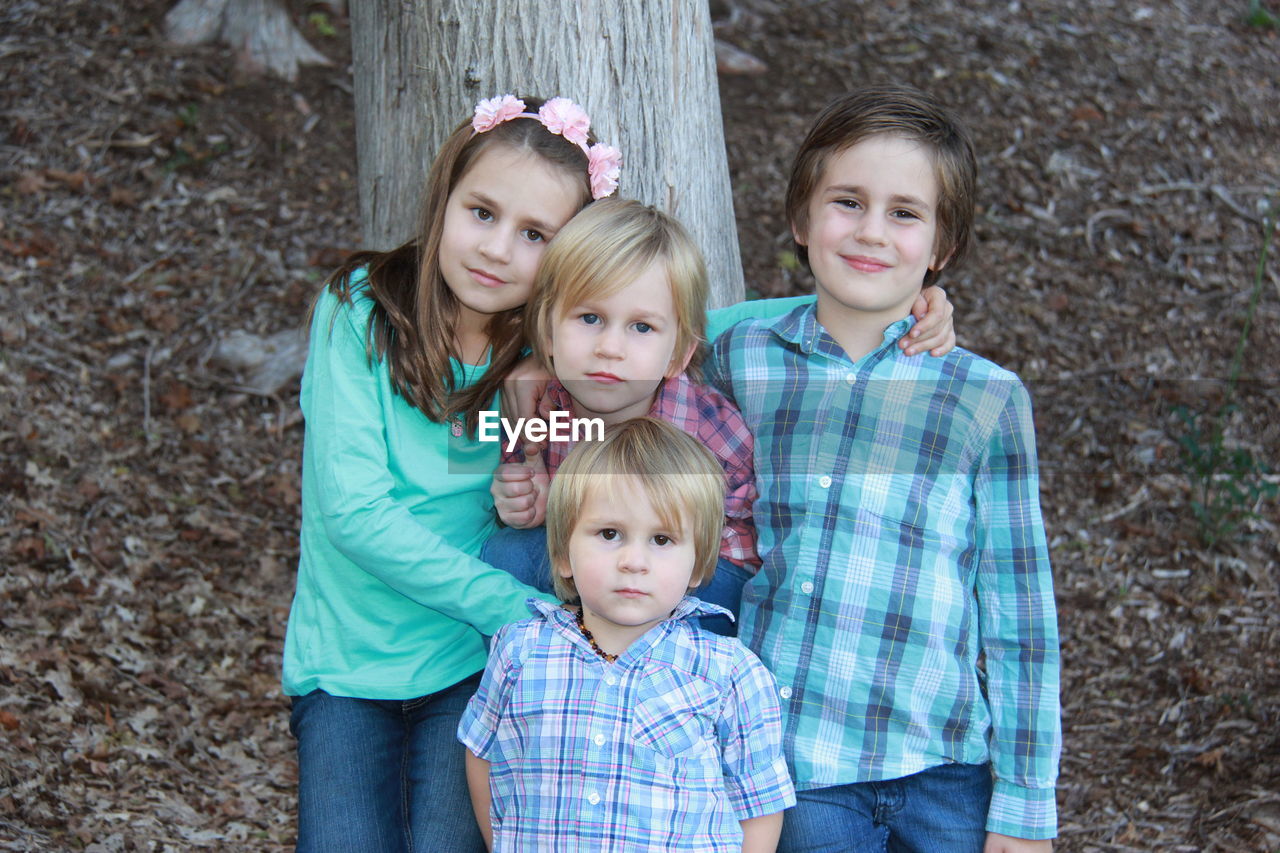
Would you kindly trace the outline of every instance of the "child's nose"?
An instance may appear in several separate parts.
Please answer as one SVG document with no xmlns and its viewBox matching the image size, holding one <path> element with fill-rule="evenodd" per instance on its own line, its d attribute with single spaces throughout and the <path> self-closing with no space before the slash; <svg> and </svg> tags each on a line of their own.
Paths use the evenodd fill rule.
<svg viewBox="0 0 1280 853">
<path fill-rule="evenodd" d="M 856 237 L 863 242 L 880 246 L 886 242 L 885 225 L 880 216 L 873 211 L 869 211 L 859 219 L 855 231 Z"/>
<path fill-rule="evenodd" d="M 597 336 L 595 350 L 598 357 L 619 358 L 623 355 L 622 338 L 619 330 L 611 328 L 606 328 Z"/>
<path fill-rule="evenodd" d="M 624 572 L 637 573 L 647 572 L 647 557 L 643 543 L 636 542 L 627 544 L 619 553 L 619 569 Z"/>
<path fill-rule="evenodd" d="M 479 245 L 480 252 L 488 259 L 504 262 L 509 260 L 511 254 L 512 236 L 503 229 L 495 228 L 487 232 Z"/>
</svg>

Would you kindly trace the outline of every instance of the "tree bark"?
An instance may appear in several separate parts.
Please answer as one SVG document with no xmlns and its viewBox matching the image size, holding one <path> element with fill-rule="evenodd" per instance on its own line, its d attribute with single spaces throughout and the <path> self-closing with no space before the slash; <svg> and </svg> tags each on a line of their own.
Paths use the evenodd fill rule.
<svg viewBox="0 0 1280 853">
<path fill-rule="evenodd" d="M 430 160 L 448 132 L 469 114 L 477 100 L 505 93 L 569 97 L 589 111 L 597 138 L 622 150 L 624 162 L 619 194 L 652 204 L 680 218 L 705 253 L 711 279 L 713 307 L 739 301 L 744 291 L 722 127 L 711 24 L 706 0 L 538 0 L 366 0 L 351 4 L 361 214 L 366 246 L 386 250 L 410 237 Z"/>
</svg>

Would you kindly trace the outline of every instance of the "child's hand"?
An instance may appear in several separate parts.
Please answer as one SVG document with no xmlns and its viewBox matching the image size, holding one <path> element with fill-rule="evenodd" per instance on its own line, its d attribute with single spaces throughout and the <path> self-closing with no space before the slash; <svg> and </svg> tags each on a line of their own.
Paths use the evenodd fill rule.
<svg viewBox="0 0 1280 853">
<path fill-rule="evenodd" d="M 549 484 L 549 478 L 541 454 L 526 446 L 526 461 L 522 463 L 508 463 L 499 466 L 495 472 L 491 492 L 499 518 L 509 527 L 520 529 L 536 527 L 545 521 L 546 494 Z"/>
<path fill-rule="evenodd" d="M 989 832 L 986 837 L 984 853 L 1051 853 L 1053 844 L 1051 839 L 1037 840 L 1022 839 Z"/>
<path fill-rule="evenodd" d="M 545 391 L 547 382 L 553 377 L 534 356 L 526 356 L 512 368 L 503 381 L 501 400 L 503 415 L 509 419 L 537 417 L 537 403 Z"/>
<path fill-rule="evenodd" d="M 930 286 L 919 295 L 912 307 L 912 313 L 918 320 L 906 337 L 899 341 L 899 345 L 909 357 L 928 349 L 931 356 L 942 356 L 954 348 L 956 341 L 952 319 L 954 308 L 947 298 L 945 291 L 937 286 Z"/>
</svg>

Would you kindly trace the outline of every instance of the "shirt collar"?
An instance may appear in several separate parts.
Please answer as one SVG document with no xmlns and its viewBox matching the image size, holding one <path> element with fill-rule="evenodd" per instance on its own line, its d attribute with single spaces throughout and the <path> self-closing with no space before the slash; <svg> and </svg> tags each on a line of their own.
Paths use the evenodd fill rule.
<svg viewBox="0 0 1280 853">
<path fill-rule="evenodd" d="M 572 643 L 584 649 L 590 657 L 594 658 L 598 656 L 578 629 L 576 615 L 562 604 L 532 597 L 526 600 L 526 605 L 535 616 L 541 616 Z M 673 622 L 695 616 L 723 615 L 733 619 L 733 614 L 722 606 L 703 601 L 695 596 L 686 594 L 664 622 Z M 638 639 L 621 657 L 629 657 L 642 643 Z M 646 636 L 654 634 L 652 630 Z"/>
<path fill-rule="evenodd" d="M 816 351 L 828 348 L 835 343 L 816 318 L 817 303 L 813 302 L 797 307 L 774 322 L 770 328 L 777 337 L 798 349 L 807 355 L 811 355 Z M 915 316 L 910 314 L 889 326 L 883 331 L 882 347 L 898 341 L 916 324 Z M 829 342 L 827 347 L 822 346 L 824 341 Z"/>
<path fill-rule="evenodd" d="M 650 416 L 669 421 L 673 421 L 677 412 L 684 411 L 696 411 L 696 401 L 694 385 L 684 372 L 664 380 L 659 388 L 649 412 Z"/>
<path fill-rule="evenodd" d="M 733 619 L 732 613 L 722 606 L 701 600 L 695 596 L 686 594 L 677 605 L 669 618 L 674 619 L 685 618 L 692 615 L 701 616 L 708 615 L 727 615 Z M 541 615 L 554 623 L 564 622 L 576 626 L 576 619 L 573 613 L 565 608 L 561 603 L 531 597 L 526 600 L 526 605 L 532 614 Z"/>
</svg>

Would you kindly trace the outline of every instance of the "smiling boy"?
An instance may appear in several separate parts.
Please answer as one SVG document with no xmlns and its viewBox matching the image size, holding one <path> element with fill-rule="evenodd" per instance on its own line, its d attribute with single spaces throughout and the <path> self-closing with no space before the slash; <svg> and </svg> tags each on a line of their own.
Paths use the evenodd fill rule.
<svg viewBox="0 0 1280 853">
<path fill-rule="evenodd" d="M 787 194 L 787 212 L 799 254 L 816 278 L 817 301 L 780 319 L 745 321 L 716 340 L 708 377 L 738 405 L 755 437 L 757 486 L 755 512 L 763 567 L 743 589 L 740 636 L 778 679 L 784 719 L 784 749 L 798 789 L 796 807 L 788 812 L 780 849 L 802 851 L 1047 851 L 1056 832 L 1055 782 L 1060 748 L 1058 639 L 1050 567 L 1040 508 L 1033 425 L 1028 394 L 1015 375 L 960 347 L 937 359 L 905 355 L 896 344 L 911 327 L 910 306 L 922 287 L 961 261 L 969 245 L 977 166 L 967 132 L 933 100 L 915 89 L 888 86 L 861 90 L 837 100 L 821 114 L 797 153 Z"/>
<path fill-rule="evenodd" d="M 534 618 L 504 627 L 494 638 L 488 667 L 459 727 L 459 738 L 468 748 L 468 779 L 480 826 L 494 850 L 676 851 L 768 853 L 775 848 L 783 812 L 795 799 L 781 750 L 776 684 L 758 660 L 737 641 L 697 629 L 688 617 L 721 610 L 687 594 L 715 565 L 722 521 L 723 475 L 714 458 L 695 439 L 666 422 L 644 416 L 609 430 L 603 441 L 579 443 L 569 455 L 551 487 L 548 503 L 548 539 L 558 596 L 572 605 L 558 606 L 530 598 Z"/>
</svg>

